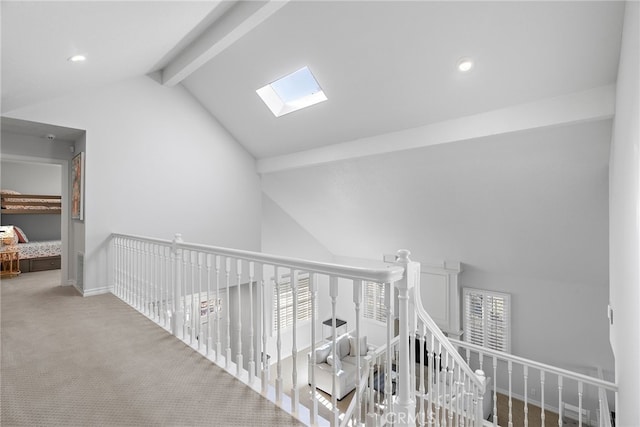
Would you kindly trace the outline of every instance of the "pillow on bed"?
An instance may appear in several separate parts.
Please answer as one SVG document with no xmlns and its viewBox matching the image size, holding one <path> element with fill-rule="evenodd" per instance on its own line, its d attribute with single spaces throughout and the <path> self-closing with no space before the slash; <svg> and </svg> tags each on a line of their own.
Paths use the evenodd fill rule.
<svg viewBox="0 0 640 427">
<path fill-rule="evenodd" d="M 28 243 L 29 241 L 26 235 L 23 231 L 22 229 L 17 226 L 13 226 L 13 229 L 16 235 L 17 235 L 18 241 L 20 243 Z"/>
<path fill-rule="evenodd" d="M 15 232 L 13 226 L 0 226 L 0 238 L 3 245 L 14 245 L 18 243 L 18 237 Z"/>
</svg>

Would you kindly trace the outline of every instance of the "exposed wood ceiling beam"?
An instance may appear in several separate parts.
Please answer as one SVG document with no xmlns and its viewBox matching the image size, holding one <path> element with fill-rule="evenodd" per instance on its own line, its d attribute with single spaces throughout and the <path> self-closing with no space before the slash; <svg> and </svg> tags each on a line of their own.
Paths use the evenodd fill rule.
<svg viewBox="0 0 640 427">
<path fill-rule="evenodd" d="M 508 133 L 612 118 L 615 111 L 615 85 L 608 85 L 586 91 L 538 101 L 414 128 L 317 148 L 292 154 L 259 159 L 257 163 L 257 172 L 263 174 L 368 156 L 388 153 L 446 143 Z"/>
<path fill-rule="evenodd" d="M 183 80 L 243 36 L 258 26 L 274 13 L 287 4 L 289 0 L 271 0 L 267 1 L 239 1 L 228 11 L 204 31 L 202 35 L 186 48 L 162 70 L 162 84 L 169 86 L 174 86 Z"/>
</svg>

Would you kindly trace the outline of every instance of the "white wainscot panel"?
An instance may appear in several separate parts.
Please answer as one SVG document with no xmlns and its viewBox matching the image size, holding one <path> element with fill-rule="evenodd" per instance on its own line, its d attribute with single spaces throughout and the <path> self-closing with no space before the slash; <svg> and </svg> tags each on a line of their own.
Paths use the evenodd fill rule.
<svg viewBox="0 0 640 427">
<path fill-rule="evenodd" d="M 421 262 L 420 293 L 423 305 L 426 310 L 436 323 L 445 333 L 453 338 L 459 339 L 462 333 L 461 329 L 460 308 L 460 294 L 458 281 L 458 277 L 461 271 L 459 262 L 442 261 L 444 262 Z"/>
</svg>

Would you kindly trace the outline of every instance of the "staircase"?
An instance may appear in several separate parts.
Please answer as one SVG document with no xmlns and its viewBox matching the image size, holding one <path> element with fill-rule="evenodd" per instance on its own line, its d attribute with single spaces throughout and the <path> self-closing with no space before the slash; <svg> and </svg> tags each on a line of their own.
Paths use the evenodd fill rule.
<svg viewBox="0 0 640 427">
<path fill-rule="evenodd" d="M 110 242 L 110 278 L 113 293 L 212 361 L 308 425 L 358 426 L 411 425 L 446 426 L 513 425 L 515 398 L 524 401 L 524 426 L 528 425 L 528 407 L 540 407 L 544 427 L 546 413 L 559 413 L 558 426 L 570 411 L 578 425 L 610 426 L 608 403 L 617 390 L 615 384 L 447 338 L 423 307 L 419 292 L 420 264 L 410 260 L 408 251 L 398 251 L 396 264 L 382 270 L 323 263 L 184 242 L 178 234 L 173 241 L 113 233 Z M 363 286 L 369 282 L 384 285 L 385 343 L 374 350 L 365 367 L 356 356 L 358 379 L 348 408 L 341 413 L 335 392 L 327 396 L 317 391 L 314 375 L 302 386 L 299 381 L 298 356 L 302 350 L 309 351 L 309 364 L 317 364 L 314 350 L 323 340 L 321 316 L 329 315 L 334 359 L 337 339 L 336 319 L 346 311 L 355 327 L 352 333 L 357 354 L 361 354 L 363 304 Z M 508 396 L 507 420 L 498 419 L 498 392 Z M 541 394 L 539 399 L 527 394 L 533 380 Z M 329 415 L 319 416 L 319 405 L 330 409 Z M 294 319 L 289 326 L 282 326 L 283 319 Z M 339 371 L 334 363 L 334 379 Z"/>
</svg>

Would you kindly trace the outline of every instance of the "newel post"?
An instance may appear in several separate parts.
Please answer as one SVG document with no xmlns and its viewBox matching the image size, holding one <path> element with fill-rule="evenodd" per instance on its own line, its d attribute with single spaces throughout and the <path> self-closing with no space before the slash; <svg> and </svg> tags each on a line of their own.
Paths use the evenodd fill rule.
<svg viewBox="0 0 640 427">
<path fill-rule="evenodd" d="M 396 265 L 400 266 L 404 268 L 403 278 L 395 284 L 398 291 L 399 323 L 399 359 L 396 364 L 398 370 L 398 393 L 395 408 L 397 408 L 396 421 L 395 425 L 406 426 L 415 425 L 415 401 L 412 396 L 410 370 L 410 349 L 409 345 L 410 337 L 410 329 L 409 329 L 411 313 L 409 313 L 409 293 L 412 288 L 419 285 L 420 264 L 409 259 L 410 252 L 407 250 L 398 250 Z"/>
<path fill-rule="evenodd" d="M 483 419 L 484 396 L 486 389 L 486 376 L 484 371 L 480 369 L 476 369 L 474 373 L 482 385 L 482 388 L 476 391 L 479 395 L 475 396 L 476 406 L 476 414 L 475 412 L 476 422 L 481 426 Z"/>
<path fill-rule="evenodd" d="M 182 236 L 180 233 L 176 233 L 171 245 L 171 262 L 173 270 L 173 275 L 172 279 L 173 287 L 173 303 L 171 321 L 171 329 L 174 336 L 178 337 L 182 337 L 182 334 L 184 322 L 184 316 L 183 305 L 181 301 L 181 265 L 178 253 L 179 254 L 178 244 L 183 242 Z"/>
</svg>

